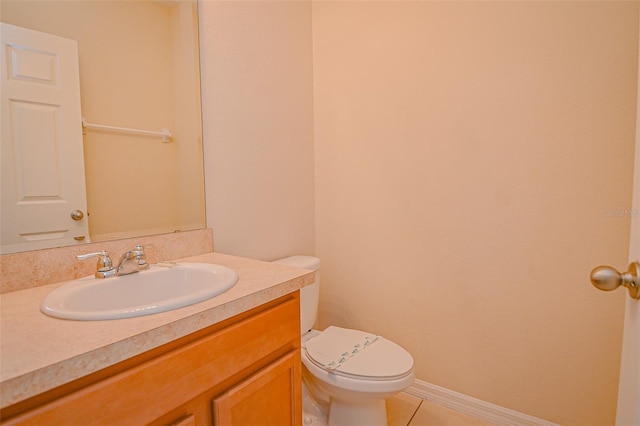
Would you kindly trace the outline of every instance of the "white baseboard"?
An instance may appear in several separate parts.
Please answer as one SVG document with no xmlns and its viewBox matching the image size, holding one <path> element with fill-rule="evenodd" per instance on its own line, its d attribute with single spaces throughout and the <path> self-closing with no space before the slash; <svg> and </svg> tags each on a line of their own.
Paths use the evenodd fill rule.
<svg viewBox="0 0 640 426">
<path fill-rule="evenodd" d="M 414 384 L 404 391 L 409 394 L 475 418 L 485 421 L 494 425 L 515 426 L 559 426 L 551 422 L 534 417 L 484 401 L 435 385 L 419 380 L 415 380 Z"/>
</svg>

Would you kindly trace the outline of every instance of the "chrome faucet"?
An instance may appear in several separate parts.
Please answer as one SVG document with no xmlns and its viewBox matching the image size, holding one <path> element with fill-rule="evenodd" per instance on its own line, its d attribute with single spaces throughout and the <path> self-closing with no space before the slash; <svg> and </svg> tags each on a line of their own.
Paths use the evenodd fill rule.
<svg viewBox="0 0 640 426">
<path fill-rule="evenodd" d="M 129 274 L 149 269 L 149 265 L 147 261 L 143 246 L 137 245 L 135 248 L 124 253 L 121 257 L 116 268 L 116 276 Z"/>
<path fill-rule="evenodd" d="M 108 253 L 104 250 L 98 252 L 75 256 L 80 260 L 85 260 L 94 257 L 99 257 L 97 265 L 97 269 L 94 275 L 97 278 L 107 278 L 116 276 L 125 275 L 149 269 L 149 265 L 142 245 L 136 245 L 134 249 L 126 252 L 122 255 L 116 267 L 114 267 Z"/>
</svg>

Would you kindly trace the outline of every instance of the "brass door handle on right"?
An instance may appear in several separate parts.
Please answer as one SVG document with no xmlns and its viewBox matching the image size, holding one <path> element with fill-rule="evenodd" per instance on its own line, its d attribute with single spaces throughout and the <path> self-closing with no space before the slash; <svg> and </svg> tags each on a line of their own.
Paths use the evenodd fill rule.
<svg viewBox="0 0 640 426">
<path fill-rule="evenodd" d="M 627 272 L 621 273 L 609 266 L 598 266 L 591 271 L 591 283 L 597 288 L 604 291 L 611 291 L 623 286 L 627 288 L 630 296 L 635 299 L 640 299 L 640 262 L 632 262 L 629 266 Z"/>
<path fill-rule="evenodd" d="M 82 220 L 84 217 L 84 212 L 78 209 L 73 211 L 72 211 L 70 216 L 73 220 L 78 221 Z"/>
</svg>

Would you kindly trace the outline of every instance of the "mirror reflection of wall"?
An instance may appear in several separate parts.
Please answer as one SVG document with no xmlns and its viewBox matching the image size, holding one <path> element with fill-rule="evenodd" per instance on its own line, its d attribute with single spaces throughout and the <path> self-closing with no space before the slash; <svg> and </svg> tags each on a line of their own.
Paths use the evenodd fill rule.
<svg viewBox="0 0 640 426">
<path fill-rule="evenodd" d="M 3 22 L 75 40 L 78 44 L 82 116 L 89 122 L 104 125 L 158 131 L 164 128 L 171 129 L 173 135 L 169 143 L 163 143 L 160 138 L 96 130 L 84 130 L 84 154 L 90 234 L 92 242 L 110 239 L 201 228 L 205 226 L 197 23 L 197 5 L 195 1 L 48 1 L 2 0 L 0 15 Z"/>
</svg>

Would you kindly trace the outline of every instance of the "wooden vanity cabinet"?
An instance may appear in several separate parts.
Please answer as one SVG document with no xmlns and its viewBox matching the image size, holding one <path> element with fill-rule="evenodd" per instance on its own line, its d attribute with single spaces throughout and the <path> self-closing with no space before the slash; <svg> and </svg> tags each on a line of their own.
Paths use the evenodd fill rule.
<svg viewBox="0 0 640 426">
<path fill-rule="evenodd" d="M 302 425 L 299 305 L 299 291 L 286 296 L 93 374 L 2 410 L 2 425 L 159 425 L 189 426 L 212 425 L 221 426 Z"/>
</svg>

